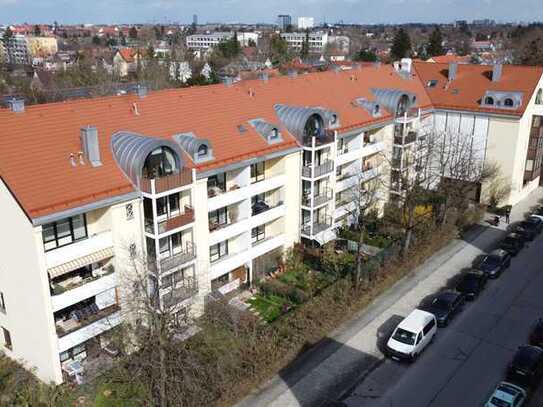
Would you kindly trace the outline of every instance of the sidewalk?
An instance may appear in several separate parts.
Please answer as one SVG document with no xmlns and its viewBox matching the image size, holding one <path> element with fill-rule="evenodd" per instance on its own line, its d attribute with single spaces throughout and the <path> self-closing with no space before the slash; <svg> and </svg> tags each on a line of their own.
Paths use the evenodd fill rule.
<svg viewBox="0 0 543 407">
<path fill-rule="evenodd" d="M 383 356 L 377 346 L 378 339 L 382 336 L 385 327 L 405 316 L 418 305 L 423 298 L 444 286 L 448 280 L 464 268 L 471 266 L 474 259 L 497 243 L 505 234 L 506 225 L 502 222 L 499 227 L 492 227 L 484 222 L 477 227 L 461 240 L 455 240 L 434 255 L 412 273 L 398 282 L 354 318 L 337 329 L 327 339 L 304 354 L 290 366 L 270 380 L 246 398 L 238 403 L 235 407 L 301 407 L 319 406 L 325 398 L 336 399 L 345 391 L 382 362 Z M 524 218 L 525 213 L 543 197 L 543 189 L 539 188 L 514 207 L 511 214 L 511 223 Z"/>
</svg>

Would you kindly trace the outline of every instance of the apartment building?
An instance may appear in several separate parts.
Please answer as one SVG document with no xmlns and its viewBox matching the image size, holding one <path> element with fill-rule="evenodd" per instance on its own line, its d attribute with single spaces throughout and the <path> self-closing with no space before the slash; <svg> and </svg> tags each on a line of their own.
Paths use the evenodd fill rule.
<svg viewBox="0 0 543 407">
<path fill-rule="evenodd" d="M 301 32 L 295 32 L 291 33 L 280 33 L 281 37 L 286 41 L 290 49 L 294 50 L 299 52 L 302 48 L 303 44 L 306 40 L 307 36 L 309 36 L 309 48 L 310 52 L 315 53 L 322 53 L 329 42 L 329 35 L 325 32 L 313 32 L 309 33 Z"/>
<path fill-rule="evenodd" d="M 4 353 L 32 368 L 40 379 L 60 383 L 74 373 L 81 373 L 108 352 L 109 335 L 130 313 L 130 286 L 136 267 L 160 272 L 153 285 L 159 306 L 174 307 L 180 313 L 199 315 L 210 292 L 227 295 L 254 283 L 276 268 L 286 249 L 300 241 L 314 246 L 334 239 L 336 226 L 350 222 L 351 191 L 382 176 L 393 181 L 395 172 L 412 165 L 406 159 L 411 143 L 435 128 L 461 131 L 485 148 L 481 160 L 497 159 L 514 187 L 508 201 L 513 203 L 536 186 L 540 179 L 542 72 L 540 68 L 506 67 L 480 67 L 416 63 L 407 60 L 397 67 L 379 64 L 359 66 L 349 71 L 335 71 L 191 88 L 146 92 L 143 88 L 126 95 L 25 107 L 21 100 L 12 100 L 8 109 L 0 109 L 0 219 L 6 233 L 0 234 L 3 250 L 0 261 L 0 342 Z M 380 205 L 402 192 L 391 183 L 391 188 L 380 191 Z"/>
<path fill-rule="evenodd" d="M 30 64 L 31 60 L 30 53 L 28 47 L 27 38 L 22 34 L 14 33 L 11 37 L 4 41 L 4 46 L 5 60 L 7 64 L 21 65 Z M 1 32 L 0 36 L 3 35 Z"/>
<path fill-rule="evenodd" d="M 258 33 L 252 32 L 212 32 L 214 33 L 198 34 L 187 36 L 186 41 L 187 47 L 194 50 L 205 50 L 217 46 L 220 42 L 228 40 L 232 38 L 236 35 L 241 46 L 246 47 L 250 45 L 251 43 L 258 44 Z"/>
</svg>

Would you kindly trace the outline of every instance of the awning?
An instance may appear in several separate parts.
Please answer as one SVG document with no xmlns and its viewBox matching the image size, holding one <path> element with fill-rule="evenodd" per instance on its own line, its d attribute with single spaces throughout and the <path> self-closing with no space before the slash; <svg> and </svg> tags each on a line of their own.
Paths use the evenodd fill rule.
<svg viewBox="0 0 543 407">
<path fill-rule="evenodd" d="M 47 269 L 51 279 L 70 272 L 77 269 L 85 266 L 108 258 L 113 257 L 113 247 L 110 247 L 76 259 L 54 267 Z"/>
</svg>

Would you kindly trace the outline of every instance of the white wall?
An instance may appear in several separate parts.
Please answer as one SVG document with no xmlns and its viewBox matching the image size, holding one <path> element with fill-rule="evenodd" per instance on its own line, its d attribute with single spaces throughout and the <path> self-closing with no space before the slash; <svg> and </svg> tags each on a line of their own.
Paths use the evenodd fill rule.
<svg viewBox="0 0 543 407">
<path fill-rule="evenodd" d="M 4 183 L 0 180 L 0 223 L 4 231 L 0 236 L 0 246 L 3 250 L 0 259 L 0 289 L 4 294 L 7 314 L 0 313 L 0 325 L 6 328 L 10 331 L 13 346 L 13 350 L 3 349 L 6 355 L 21 362 L 29 369 L 34 368 L 37 376 L 45 382 L 61 383 L 62 379 L 51 303 L 41 233 L 41 228 L 34 228 L 21 209 L 12 197 Z M 0 343 L 4 337 L 0 334 Z"/>
</svg>

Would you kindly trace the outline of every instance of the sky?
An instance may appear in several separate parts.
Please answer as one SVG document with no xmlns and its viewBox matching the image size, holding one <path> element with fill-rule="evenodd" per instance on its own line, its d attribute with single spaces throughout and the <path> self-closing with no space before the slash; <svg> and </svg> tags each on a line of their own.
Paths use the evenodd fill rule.
<svg viewBox="0 0 543 407">
<path fill-rule="evenodd" d="M 278 14 L 289 14 L 293 16 L 313 16 L 316 22 L 338 22 L 367 24 L 417 22 L 451 22 L 458 19 L 468 20 L 484 18 L 491 18 L 501 22 L 543 21 L 543 0 L 538 0 L 0 0 L 0 24 L 29 23 L 51 23 L 56 20 L 60 23 L 72 24 L 79 23 L 190 23 L 194 14 L 198 14 L 199 23 L 210 22 L 254 22 L 275 23 Z"/>
</svg>

